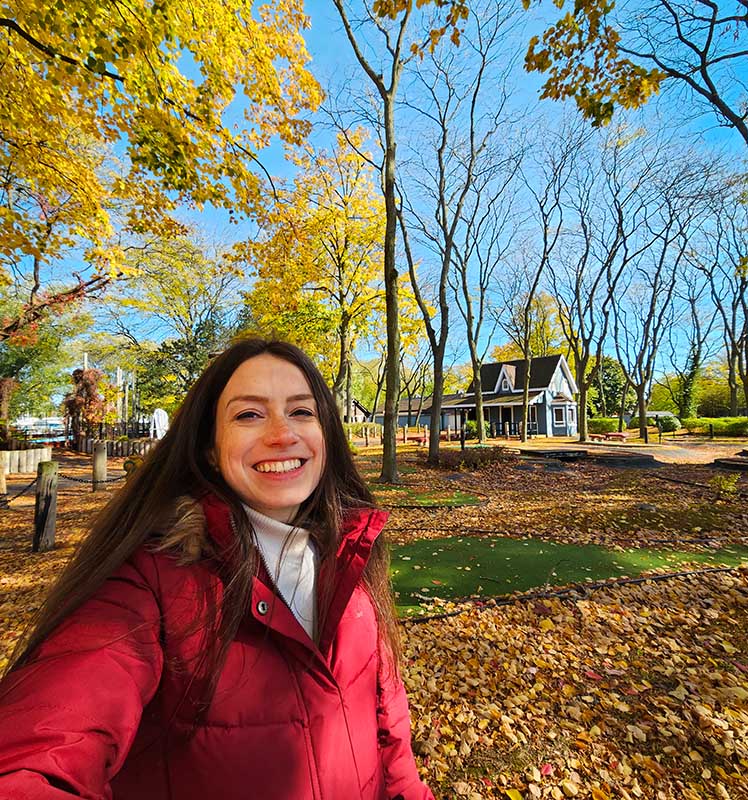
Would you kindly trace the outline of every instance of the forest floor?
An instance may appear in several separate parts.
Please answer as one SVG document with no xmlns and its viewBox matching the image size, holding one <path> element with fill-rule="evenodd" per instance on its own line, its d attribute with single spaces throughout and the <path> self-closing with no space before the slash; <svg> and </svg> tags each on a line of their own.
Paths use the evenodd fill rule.
<svg viewBox="0 0 748 800">
<path fill-rule="evenodd" d="M 440 590 L 443 580 L 424 577 L 417 619 L 403 620 L 404 678 L 411 701 L 415 749 L 422 773 L 438 798 L 592 798 L 596 800 L 642 798 L 655 800 L 748 799 L 748 558 L 740 566 L 748 541 L 748 474 L 713 469 L 700 454 L 670 461 L 661 445 L 656 466 L 626 467 L 586 459 L 570 464 L 511 456 L 475 471 L 428 469 L 422 448 L 409 447 L 400 458 L 408 491 L 455 498 L 428 508 L 416 507 L 393 492 L 378 492 L 379 499 L 392 508 L 387 530 L 394 551 L 395 584 L 422 565 L 402 557 L 409 549 L 433 545 L 433 553 L 465 546 L 461 575 L 471 570 L 481 579 L 467 597 Z M 90 458 L 60 455 L 62 479 L 58 499 L 57 548 L 32 556 L 33 488 L 0 513 L 0 667 L 48 587 L 70 556 L 94 514 L 122 483 L 117 480 L 97 494 L 68 478 L 90 479 Z M 562 547 L 596 548 L 610 554 L 611 576 L 566 583 L 560 559 L 556 569 L 540 569 L 538 581 L 499 581 L 469 548 L 486 544 L 526 550 L 534 555 Z M 363 452 L 358 459 L 370 480 L 375 480 L 377 454 Z M 634 556 L 655 551 L 666 554 L 651 571 Z M 110 460 L 110 477 L 122 476 L 121 459 Z M 29 483 L 18 477 L 9 483 L 10 494 Z M 458 499 L 479 496 L 480 504 L 458 505 Z"/>
</svg>

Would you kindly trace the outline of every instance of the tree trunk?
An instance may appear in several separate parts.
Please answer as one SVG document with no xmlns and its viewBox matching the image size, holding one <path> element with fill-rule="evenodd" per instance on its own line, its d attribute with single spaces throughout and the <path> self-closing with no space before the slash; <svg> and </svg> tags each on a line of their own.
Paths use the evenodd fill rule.
<svg viewBox="0 0 748 800">
<path fill-rule="evenodd" d="M 443 383 L 444 379 L 443 360 L 443 347 L 438 349 L 439 353 L 434 353 L 434 390 L 432 395 L 431 418 L 431 425 L 429 439 L 429 453 L 427 459 L 427 463 L 436 466 L 439 462 L 440 433 L 441 423 L 441 411 L 443 396 Z"/>
<path fill-rule="evenodd" d="M 578 424 L 578 437 L 580 442 L 586 442 L 588 437 L 587 401 L 589 390 L 597 375 L 597 369 L 589 378 L 586 374 L 589 361 L 589 356 L 583 357 L 578 357 L 575 353 L 575 369 L 577 377 L 577 383 L 579 391 L 577 420 Z"/>
<path fill-rule="evenodd" d="M 623 385 L 620 402 L 618 426 L 619 433 L 623 431 L 624 424 L 625 404 L 626 396 L 631 386 L 631 382 L 627 378 Z"/>
<path fill-rule="evenodd" d="M 641 384 L 634 387 L 636 392 L 639 420 L 639 432 L 640 438 L 645 439 L 647 435 L 647 400 L 645 394 L 645 384 Z"/>
<path fill-rule="evenodd" d="M 18 384 L 13 378 L 2 378 L 0 381 L 0 441 L 7 442 L 9 438 L 9 404 L 14 390 Z"/>
<path fill-rule="evenodd" d="M 385 148 L 383 185 L 385 205 L 384 273 L 386 314 L 387 344 L 385 390 L 384 437 L 381 482 L 394 483 L 399 481 L 396 456 L 397 412 L 399 397 L 399 365 L 400 345 L 398 282 L 395 251 L 397 216 L 395 192 L 396 146 L 394 116 L 394 97 L 388 94 L 384 103 Z"/>
<path fill-rule="evenodd" d="M 482 398 L 482 383 L 480 373 L 480 364 L 473 361 L 473 382 L 475 395 L 476 418 L 478 442 L 482 444 L 485 440 L 484 421 L 484 412 Z"/>
<path fill-rule="evenodd" d="M 341 331 L 339 341 L 339 359 L 338 366 L 333 383 L 332 391 L 341 420 L 345 420 L 344 412 L 345 406 L 345 384 L 347 360 L 345 336 Z"/>
<path fill-rule="evenodd" d="M 728 357 L 728 382 L 730 390 L 730 416 L 734 417 L 737 416 L 738 406 L 738 392 L 737 369 L 737 353 L 731 352 Z"/>
<path fill-rule="evenodd" d="M 349 356 L 346 371 L 346 418 L 350 424 L 353 419 L 353 407 L 352 384 L 352 376 L 351 361 Z"/>
<path fill-rule="evenodd" d="M 527 433 L 529 417 L 529 392 L 532 358 L 529 354 L 526 359 L 527 364 L 524 378 L 523 387 L 522 424 L 520 434 L 520 442 L 527 442 Z"/>
<path fill-rule="evenodd" d="M 588 387 L 585 381 L 580 381 L 579 386 L 578 413 L 578 437 L 580 442 L 586 442 L 588 438 L 587 400 L 588 394 Z"/>
</svg>

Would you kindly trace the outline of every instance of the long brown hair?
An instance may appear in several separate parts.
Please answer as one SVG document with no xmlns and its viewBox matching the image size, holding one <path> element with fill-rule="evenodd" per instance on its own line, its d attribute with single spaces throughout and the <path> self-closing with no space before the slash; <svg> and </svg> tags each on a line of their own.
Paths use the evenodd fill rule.
<svg viewBox="0 0 748 800">
<path fill-rule="evenodd" d="M 144 543 L 161 550 L 167 543 L 159 532 L 168 527 L 180 497 L 186 494 L 196 498 L 211 492 L 230 507 L 236 532 L 233 556 L 223 564 L 221 601 L 208 597 L 209 632 L 204 662 L 205 690 L 198 707 L 207 709 L 227 651 L 248 608 L 257 561 L 253 532 L 239 500 L 208 459 L 214 440 L 217 399 L 239 365 L 260 354 L 270 354 L 297 366 L 306 377 L 315 399 L 328 454 L 319 484 L 300 509 L 296 522 L 312 527 L 323 559 L 334 557 L 345 512 L 349 509 L 374 506 L 373 498 L 355 466 L 332 394 L 311 359 L 294 345 L 281 341 L 248 338 L 238 340 L 212 362 L 191 388 L 166 433 L 130 479 L 103 510 L 49 594 L 11 658 L 8 672 L 27 662 L 36 648 L 60 623 L 87 600 Z M 381 636 L 396 667 L 399 649 L 389 577 L 387 548 L 382 536 L 378 538 L 363 578 L 376 610 Z M 200 558 L 205 554 L 177 552 L 183 564 Z"/>
</svg>

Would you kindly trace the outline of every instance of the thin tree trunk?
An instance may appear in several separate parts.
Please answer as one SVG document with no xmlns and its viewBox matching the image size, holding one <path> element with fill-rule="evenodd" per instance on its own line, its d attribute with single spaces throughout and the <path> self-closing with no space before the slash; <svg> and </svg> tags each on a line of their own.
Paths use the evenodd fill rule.
<svg viewBox="0 0 748 800">
<path fill-rule="evenodd" d="M 480 374 L 480 365 L 473 361 L 473 371 L 474 377 L 473 381 L 475 394 L 476 419 L 478 440 L 481 444 L 485 441 L 484 418 L 484 413 L 482 397 L 482 382 Z"/>
<path fill-rule="evenodd" d="M 647 400 L 645 394 L 645 388 L 644 384 L 640 384 L 635 387 L 637 398 L 639 421 L 639 432 L 640 438 L 645 439 L 647 434 L 647 419 L 646 415 L 647 411 Z"/>
</svg>

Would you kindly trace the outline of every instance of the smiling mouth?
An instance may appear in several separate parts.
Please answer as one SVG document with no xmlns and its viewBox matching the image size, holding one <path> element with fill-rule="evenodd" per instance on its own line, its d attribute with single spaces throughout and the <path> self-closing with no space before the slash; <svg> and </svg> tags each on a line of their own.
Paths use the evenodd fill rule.
<svg viewBox="0 0 748 800">
<path fill-rule="evenodd" d="M 305 463 L 306 459 L 290 459 L 282 461 L 271 461 L 261 462 L 253 466 L 255 470 L 262 473 L 282 473 L 292 471 L 298 469 Z"/>
</svg>

